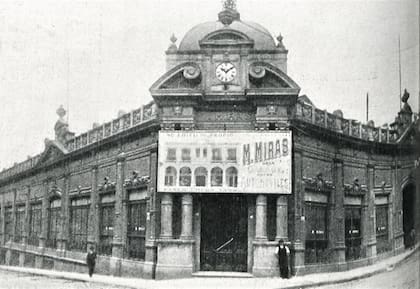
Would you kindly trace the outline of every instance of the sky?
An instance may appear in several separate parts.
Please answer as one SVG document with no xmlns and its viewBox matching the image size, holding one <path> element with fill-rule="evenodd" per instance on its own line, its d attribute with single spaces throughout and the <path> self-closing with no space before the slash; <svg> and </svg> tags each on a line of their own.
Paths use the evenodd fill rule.
<svg viewBox="0 0 420 289">
<path fill-rule="evenodd" d="M 201 22 L 217 20 L 217 13 L 221 11 L 222 0 L 111 0 L 105 1 L 91 0 L 81 1 L 49 0 L 27 1 L 23 0 L 9 1 L 0 0 L 0 170 L 44 151 L 44 138 L 54 139 L 54 125 L 57 119 L 56 110 L 61 104 L 67 109 L 70 130 L 78 134 L 89 130 L 94 122 L 103 123 L 116 117 L 119 110 L 130 111 L 152 100 L 148 89 L 165 71 L 165 51 L 170 43 L 170 36 L 174 33 L 179 42 L 188 30 Z M 419 105 L 419 0 L 394 1 L 360 0 L 238 0 L 237 7 L 242 19 L 259 23 L 264 26 L 275 36 L 282 34 L 284 44 L 288 50 L 288 75 L 300 85 L 302 94 L 308 95 L 317 107 L 331 112 L 340 108 L 344 113 L 344 117 L 366 121 L 366 94 L 369 93 L 369 116 L 378 125 L 392 122 L 399 109 L 399 64 L 398 41 L 400 37 L 401 59 L 401 86 L 411 92 L 409 103 L 417 113 Z"/>
</svg>

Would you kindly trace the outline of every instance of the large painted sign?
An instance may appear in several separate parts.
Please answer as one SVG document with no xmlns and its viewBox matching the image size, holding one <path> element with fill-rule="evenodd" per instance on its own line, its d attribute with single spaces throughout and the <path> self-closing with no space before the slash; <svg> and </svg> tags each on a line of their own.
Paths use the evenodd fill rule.
<svg viewBox="0 0 420 289">
<path fill-rule="evenodd" d="M 291 156 L 292 148 L 291 131 L 266 131 L 262 132 L 236 131 L 173 131 L 169 132 L 159 131 L 158 179 L 158 192 L 224 193 L 246 193 L 291 194 Z"/>
</svg>

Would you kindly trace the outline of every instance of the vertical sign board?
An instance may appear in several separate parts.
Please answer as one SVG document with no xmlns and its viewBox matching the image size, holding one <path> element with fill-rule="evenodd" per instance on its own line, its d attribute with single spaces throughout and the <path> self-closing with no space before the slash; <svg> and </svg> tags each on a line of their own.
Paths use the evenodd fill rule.
<svg viewBox="0 0 420 289">
<path fill-rule="evenodd" d="M 159 131 L 158 179 L 158 192 L 222 193 L 254 193 L 277 194 L 291 194 L 291 162 L 292 144 L 291 131 L 267 131 L 261 132 L 255 131 L 173 131 L 169 132 Z"/>
</svg>

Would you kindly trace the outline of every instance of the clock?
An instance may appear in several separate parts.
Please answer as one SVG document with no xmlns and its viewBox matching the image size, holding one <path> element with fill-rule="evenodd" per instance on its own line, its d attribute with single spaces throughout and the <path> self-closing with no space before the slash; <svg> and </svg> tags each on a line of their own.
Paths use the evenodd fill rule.
<svg viewBox="0 0 420 289">
<path fill-rule="evenodd" d="M 230 82 L 235 78 L 236 74 L 237 73 L 236 68 L 232 63 L 228 62 L 222 62 L 224 63 L 220 63 L 216 68 L 216 76 L 221 82 L 226 83 Z"/>
</svg>

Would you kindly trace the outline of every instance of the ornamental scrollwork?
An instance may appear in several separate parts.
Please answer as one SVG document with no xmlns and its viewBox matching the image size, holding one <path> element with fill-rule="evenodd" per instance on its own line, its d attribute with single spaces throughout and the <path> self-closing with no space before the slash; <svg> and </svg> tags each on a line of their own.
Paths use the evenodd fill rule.
<svg viewBox="0 0 420 289">
<path fill-rule="evenodd" d="M 132 188 L 134 187 L 145 186 L 150 183 L 150 176 L 139 176 L 138 172 L 137 171 L 133 171 L 132 174 L 132 176 L 124 181 L 124 185 L 122 185 L 126 188 Z"/>
<path fill-rule="evenodd" d="M 183 72 L 183 76 L 187 79 L 191 80 L 195 79 L 199 76 L 201 72 L 199 67 L 197 66 L 191 65 L 187 65 L 189 66 L 184 67 Z"/>
<path fill-rule="evenodd" d="M 266 73 L 266 69 L 263 66 L 259 65 L 252 65 L 250 68 L 249 72 L 250 76 L 256 79 L 260 79 L 264 77 Z"/>
</svg>

